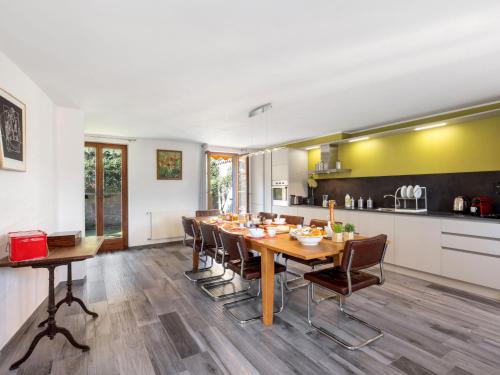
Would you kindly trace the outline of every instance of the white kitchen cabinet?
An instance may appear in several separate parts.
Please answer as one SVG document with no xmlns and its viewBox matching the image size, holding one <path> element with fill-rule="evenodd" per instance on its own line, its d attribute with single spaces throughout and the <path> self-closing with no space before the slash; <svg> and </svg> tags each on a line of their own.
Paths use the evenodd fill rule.
<svg viewBox="0 0 500 375">
<path fill-rule="evenodd" d="M 394 244 L 395 248 L 394 257 L 394 263 L 400 266 L 433 274 L 441 274 L 441 248 L 440 244 L 441 232 L 440 218 L 421 217 L 410 215 L 406 216 L 402 215 L 394 215 L 395 224 L 394 227 Z"/>
<path fill-rule="evenodd" d="M 273 167 L 279 165 L 288 165 L 288 155 L 289 149 L 285 148 L 274 150 L 272 152 L 272 165 Z"/>
<path fill-rule="evenodd" d="M 394 264 L 395 260 L 395 247 L 394 242 L 395 220 L 395 215 L 371 213 L 367 212 L 359 212 L 358 219 L 358 225 L 355 230 L 364 236 L 373 237 L 382 234 L 387 235 L 389 243 L 385 255 L 385 262 Z"/>
<path fill-rule="evenodd" d="M 271 188 L 272 182 L 272 171 L 271 156 L 271 152 L 265 152 L 264 155 L 264 212 L 272 212 L 272 192 Z"/>
<path fill-rule="evenodd" d="M 338 222 L 342 222 L 342 224 L 353 224 L 357 229 L 359 226 L 359 219 L 360 215 L 364 215 L 365 213 L 366 212 L 361 212 L 354 210 L 336 210 L 334 211 L 335 221 Z M 355 231 L 359 232 L 358 230 Z"/>
<path fill-rule="evenodd" d="M 459 251 L 448 249 L 442 249 L 442 276 L 492 288 L 500 289 L 500 258 Z"/>
<path fill-rule="evenodd" d="M 250 163 L 249 164 L 249 191 L 250 211 L 253 215 L 264 210 L 264 154 L 254 154 L 249 159 Z"/>
</svg>

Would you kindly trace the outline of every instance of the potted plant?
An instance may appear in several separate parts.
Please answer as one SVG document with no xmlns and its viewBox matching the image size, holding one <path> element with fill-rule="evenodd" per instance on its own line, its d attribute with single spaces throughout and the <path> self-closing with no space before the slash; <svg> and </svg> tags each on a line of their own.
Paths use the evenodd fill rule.
<svg viewBox="0 0 500 375">
<path fill-rule="evenodd" d="M 343 225 L 339 223 L 335 223 L 333 227 L 333 233 L 334 231 L 333 237 L 333 241 L 336 242 L 343 242 L 343 237 L 344 227 Z"/>
<path fill-rule="evenodd" d="M 352 224 L 346 224 L 344 228 L 345 234 L 347 240 L 353 240 L 354 238 L 355 226 Z"/>
</svg>

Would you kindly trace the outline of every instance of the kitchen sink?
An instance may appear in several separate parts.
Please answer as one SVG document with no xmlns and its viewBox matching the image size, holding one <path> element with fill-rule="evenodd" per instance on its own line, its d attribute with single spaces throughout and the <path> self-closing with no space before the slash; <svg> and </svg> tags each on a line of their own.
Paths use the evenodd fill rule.
<svg viewBox="0 0 500 375">
<path fill-rule="evenodd" d="M 391 212 L 395 212 L 395 208 L 387 208 L 383 207 L 381 208 L 376 208 L 376 211 Z"/>
</svg>

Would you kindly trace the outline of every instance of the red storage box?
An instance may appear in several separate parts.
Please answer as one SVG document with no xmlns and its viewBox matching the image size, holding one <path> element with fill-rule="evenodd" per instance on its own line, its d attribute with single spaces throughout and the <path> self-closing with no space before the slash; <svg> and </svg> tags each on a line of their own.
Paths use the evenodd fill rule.
<svg viewBox="0 0 500 375">
<path fill-rule="evenodd" d="M 47 238 L 47 234 L 40 230 L 30 231 L 12 232 L 8 233 L 9 241 L 8 245 L 9 247 L 9 257 L 12 262 L 31 260 L 47 257 L 48 253 Z"/>
</svg>

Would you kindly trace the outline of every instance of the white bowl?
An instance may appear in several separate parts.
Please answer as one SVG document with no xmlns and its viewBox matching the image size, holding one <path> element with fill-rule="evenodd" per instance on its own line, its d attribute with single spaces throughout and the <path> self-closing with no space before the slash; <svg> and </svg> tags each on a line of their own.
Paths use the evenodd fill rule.
<svg viewBox="0 0 500 375">
<path fill-rule="evenodd" d="M 263 237 L 264 235 L 264 229 L 260 228 L 250 228 L 249 230 L 250 236 L 256 238 Z"/>
<path fill-rule="evenodd" d="M 273 221 L 270 219 L 265 219 L 263 222 L 264 225 L 268 225 L 272 224 Z"/>
<path fill-rule="evenodd" d="M 284 224 L 286 223 L 286 219 L 284 218 L 275 218 L 274 221 L 275 224 Z"/>
<path fill-rule="evenodd" d="M 312 246 L 316 245 L 322 240 L 323 236 L 305 236 L 297 235 L 296 237 L 299 242 L 303 245 L 308 246 Z"/>
</svg>

